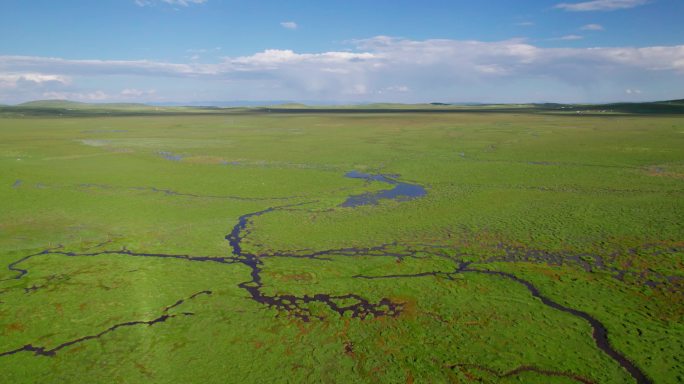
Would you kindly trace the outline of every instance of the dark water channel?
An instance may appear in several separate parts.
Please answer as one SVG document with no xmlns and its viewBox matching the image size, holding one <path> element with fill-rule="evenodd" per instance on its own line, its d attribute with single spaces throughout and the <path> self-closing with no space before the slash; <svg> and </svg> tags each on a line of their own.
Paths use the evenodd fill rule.
<svg viewBox="0 0 684 384">
<path fill-rule="evenodd" d="M 137 253 L 125 249 L 82 253 L 65 252 L 58 249 L 48 249 L 22 258 L 10 264 L 7 269 L 16 272 L 15 276 L 2 280 L 21 279 L 29 271 L 16 266 L 35 256 L 50 254 L 61 254 L 67 256 L 95 256 L 109 254 L 118 254 L 131 256 L 181 259 L 192 262 L 207 262 L 227 264 L 241 264 L 249 268 L 251 279 L 237 285 L 248 293 L 251 299 L 270 308 L 286 312 L 306 322 L 319 317 L 312 311 L 310 304 L 323 304 L 340 315 L 360 318 L 384 316 L 397 317 L 403 310 L 403 303 L 384 298 L 374 301 L 353 293 L 334 295 L 326 293 L 308 294 L 297 296 L 290 294 L 267 294 L 261 275 L 264 261 L 267 256 L 249 252 L 243 249 L 242 242 L 250 232 L 248 226 L 253 218 L 281 209 L 286 209 L 308 204 L 307 202 L 272 207 L 240 216 L 230 233 L 225 236 L 232 251 L 232 257 L 216 257 L 153 253 Z M 529 281 L 507 272 L 471 268 L 471 262 L 461 262 L 454 272 L 445 274 L 449 277 L 454 273 L 476 273 L 506 278 L 523 285 L 531 294 L 545 305 L 586 321 L 592 328 L 592 336 L 597 347 L 627 371 L 638 384 L 649 384 L 653 382 L 635 364 L 611 346 L 606 326 L 587 313 L 558 303 L 541 294 L 540 290 Z M 391 189 L 349 196 L 341 207 L 353 207 L 376 204 L 383 199 L 406 201 L 427 195 L 423 186 L 397 181 L 398 175 L 367 174 L 356 171 L 347 172 L 346 177 L 386 183 Z M 63 343 L 51 349 L 30 344 L 5 352 L 0 351 L 0 357 L 23 352 L 32 352 L 36 355 L 53 356 L 62 349 L 84 341 L 95 339 L 120 328 L 138 325 L 150 326 L 176 316 L 192 316 L 192 313 L 169 314 L 169 310 L 200 294 L 211 295 L 212 291 L 201 291 L 164 309 L 162 315 L 152 320 L 131 321 L 117 324 L 97 334 L 85 336 Z M 316 258 L 321 256 L 346 254 L 361 255 L 372 250 L 383 256 L 399 256 L 388 251 L 383 251 L 383 246 L 375 248 L 348 248 L 315 252 L 310 254 L 296 255 L 276 254 L 282 257 Z M 573 375 L 523 366 L 500 377 L 523 371 L 533 371 L 550 376 L 566 376 L 582 382 L 587 382 L 582 378 Z M 180 161 L 183 157 L 167 152 L 158 153 L 171 161 Z M 437 276 L 440 272 L 427 272 L 412 276 Z M 392 275 L 383 278 L 398 278 L 411 276 Z M 17 180 L 15 187 L 21 183 Z"/>
</svg>

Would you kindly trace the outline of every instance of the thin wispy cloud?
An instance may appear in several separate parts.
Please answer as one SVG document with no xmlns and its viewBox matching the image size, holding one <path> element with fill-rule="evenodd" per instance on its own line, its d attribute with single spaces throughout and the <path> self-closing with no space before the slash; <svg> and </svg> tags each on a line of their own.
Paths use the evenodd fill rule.
<svg viewBox="0 0 684 384">
<path fill-rule="evenodd" d="M 204 48 L 190 49 L 186 49 L 185 52 L 190 53 L 204 53 L 217 52 L 222 50 L 222 48 L 220 47 L 215 47 L 213 48 Z"/>
<path fill-rule="evenodd" d="M 195 4 L 204 4 L 209 0 L 134 0 L 135 4 L 142 7 L 149 6 L 153 5 L 157 3 L 161 3 L 170 5 L 186 7 Z"/>
<path fill-rule="evenodd" d="M 584 38 L 583 36 L 574 34 L 569 34 L 571 35 L 565 35 L 560 37 L 548 39 L 548 40 L 553 41 L 573 41 L 580 40 Z"/>
<path fill-rule="evenodd" d="M 203 73 L 202 67 L 196 65 L 150 61 L 146 60 L 72 60 L 59 58 L 28 56 L 0 56 L 0 71 L 4 71 L 18 73 L 12 69 L 20 69 L 20 73 L 46 73 L 69 74 L 85 76 L 95 76 L 104 74 L 151 75 L 157 74 L 161 76 L 170 75 L 197 75 Z"/>
<path fill-rule="evenodd" d="M 294 30 L 298 29 L 298 25 L 296 22 L 290 21 L 285 21 L 280 23 L 280 25 L 284 28 L 292 30 Z"/>
<path fill-rule="evenodd" d="M 602 25 L 598 24 L 589 24 L 585 25 L 580 28 L 581 30 L 590 31 L 603 31 L 604 29 L 604 27 Z"/>
<path fill-rule="evenodd" d="M 572 3 L 562 3 L 558 4 L 553 8 L 561 9 L 567 11 L 575 12 L 598 11 L 611 11 L 623 9 L 629 9 L 647 4 L 650 0 L 594 0 L 592 1 L 588 1 Z"/>
<path fill-rule="evenodd" d="M 530 27 L 535 25 L 535 23 L 534 22 L 526 21 L 525 22 L 521 22 L 515 23 L 516 26 L 523 27 Z"/>
</svg>

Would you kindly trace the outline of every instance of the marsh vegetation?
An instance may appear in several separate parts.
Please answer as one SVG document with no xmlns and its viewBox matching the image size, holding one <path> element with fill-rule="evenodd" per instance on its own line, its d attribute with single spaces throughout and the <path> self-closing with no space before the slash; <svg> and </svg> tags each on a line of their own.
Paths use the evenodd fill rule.
<svg viewBox="0 0 684 384">
<path fill-rule="evenodd" d="M 128 105 L 122 113 L 82 108 L 67 116 L 30 106 L 43 112 L 21 116 L 12 108 L 0 118 L 0 273 L 0 374 L 10 382 L 187 382 L 224 383 L 228 377 L 241 382 L 486 382 L 676 383 L 684 380 L 684 120 L 678 115 L 614 113 L 601 114 L 515 109 L 422 113 L 421 107 L 404 110 L 299 110 L 149 111 Z"/>
</svg>

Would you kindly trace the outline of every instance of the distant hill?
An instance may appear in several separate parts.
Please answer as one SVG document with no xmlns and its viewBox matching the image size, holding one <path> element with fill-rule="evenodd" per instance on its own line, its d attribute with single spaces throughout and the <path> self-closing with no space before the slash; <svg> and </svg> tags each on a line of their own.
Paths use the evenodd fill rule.
<svg viewBox="0 0 684 384">
<path fill-rule="evenodd" d="M 81 107 L 89 104 L 72 101 L 66 100 L 36 100 L 28 102 L 16 105 L 16 107 L 46 108 L 64 108 Z"/>
<path fill-rule="evenodd" d="M 46 108 L 69 109 L 149 109 L 154 107 L 145 104 L 137 103 L 87 103 L 65 100 L 38 100 L 24 103 L 17 105 L 17 107 L 32 108 Z"/>
<path fill-rule="evenodd" d="M 90 116 L 105 115 L 110 116 L 168 114 L 180 114 L 213 113 L 217 111 L 221 112 L 224 109 L 213 107 L 169 107 L 155 106 L 137 103 L 87 103 L 64 100 L 37 100 L 13 106 L 0 106 L 0 115 L 9 116 Z"/>
<path fill-rule="evenodd" d="M 193 106 L 164 106 L 133 103 L 87 103 L 64 100 L 41 100 L 28 102 L 13 106 L 0 106 L 0 114 L 7 116 L 57 116 L 124 115 L 179 114 L 267 113 L 440 113 L 526 113 L 598 115 L 611 114 L 684 114 L 684 99 L 655 102 L 594 104 L 566 104 L 550 103 L 528 104 L 460 104 L 434 103 L 412 104 L 390 103 L 374 103 L 350 105 L 313 105 L 291 102 L 269 104 L 265 106 L 237 107 Z"/>
<path fill-rule="evenodd" d="M 288 104 L 296 104 L 295 102 L 288 100 L 279 100 L 257 101 L 243 100 L 221 101 L 211 101 L 182 102 L 152 102 L 148 104 L 152 106 L 167 107 L 219 107 L 223 108 L 232 107 L 249 107 L 270 106 Z"/>
<path fill-rule="evenodd" d="M 568 109 L 568 108 L 580 111 L 594 112 L 599 111 L 618 113 L 645 114 L 684 114 L 684 100 L 671 100 L 669 101 L 646 102 L 632 103 L 616 103 L 593 105 L 571 105 L 561 106 L 560 108 Z"/>
<path fill-rule="evenodd" d="M 271 106 L 274 108 L 296 108 L 294 109 L 301 108 L 308 108 L 310 107 L 305 104 L 299 103 L 286 103 L 282 104 L 276 104 Z"/>
</svg>

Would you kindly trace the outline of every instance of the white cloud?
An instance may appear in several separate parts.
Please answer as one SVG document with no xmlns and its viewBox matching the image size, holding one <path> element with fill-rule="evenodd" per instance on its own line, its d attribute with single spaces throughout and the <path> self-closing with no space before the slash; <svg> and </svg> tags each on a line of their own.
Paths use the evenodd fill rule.
<svg viewBox="0 0 684 384">
<path fill-rule="evenodd" d="M 358 62 L 377 58 L 371 53 L 338 52 L 334 51 L 315 54 L 298 54 L 291 50 L 283 50 L 271 49 L 249 56 L 239 57 L 234 59 L 226 58 L 226 63 L 235 69 L 248 70 L 273 67 L 279 65 L 291 63 L 306 63 L 327 64 Z"/>
<path fill-rule="evenodd" d="M 0 73 L 0 89 L 10 89 L 22 86 L 41 86 L 46 84 L 53 83 L 65 85 L 69 83 L 69 78 L 65 76 L 48 74 L 34 73 Z"/>
<path fill-rule="evenodd" d="M 635 94 L 637 95 L 642 93 L 642 91 L 638 89 L 627 89 L 626 88 L 625 93 L 629 95 Z"/>
<path fill-rule="evenodd" d="M 571 41 L 580 40 L 584 38 L 584 37 L 580 35 L 570 34 L 571 35 L 567 35 L 557 38 L 553 38 L 549 40 L 552 40 Z"/>
<path fill-rule="evenodd" d="M 355 95 L 364 95 L 368 93 L 367 85 L 363 84 L 354 84 L 351 89 L 351 90 L 346 92 Z"/>
<path fill-rule="evenodd" d="M 226 56 L 221 62 L 213 64 L 193 63 L 176 63 L 141 60 L 126 61 L 120 60 L 74 60 L 58 58 L 27 56 L 0 56 L 0 79 L 23 79 L 36 82 L 52 81 L 67 82 L 70 76 L 127 75 L 166 77 L 220 77 L 237 75 L 247 72 L 291 72 L 300 69 L 333 75 L 347 74 L 359 71 L 371 74 L 382 70 L 415 67 L 442 67 L 447 70 L 441 74 L 446 76 L 458 71 L 473 72 L 492 72 L 492 67 L 509 72 L 542 64 L 552 69 L 556 65 L 566 65 L 580 61 L 585 65 L 629 67 L 648 70 L 684 72 L 684 45 L 677 46 L 594 48 L 541 48 L 518 39 L 495 42 L 437 39 L 420 41 L 380 37 L 355 41 L 358 52 L 336 51 L 300 54 L 290 50 L 267 50 L 251 55 L 232 58 Z M 568 35 L 564 39 L 576 39 L 575 35 Z M 41 74 L 49 71 L 53 74 Z"/>
<path fill-rule="evenodd" d="M 525 22 L 519 22 L 515 24 L 516 26 L 525 27 L 530 27 L 535 25 L 535 23 L 533 22 L 527 21 Z"/>
<path fill-rule="evenodd" d="M 543 48 L 520 39 L 491 42 L 438 39 L 418 41 L 379 36 L 354 42 L 355 50 L 312 53 L 298 53 L 291 50 L 267 50 L 247 56 L 225 57 L 217 63 L 207 64 L 199 62 L 175 63 L 143 60 L 129 61 L 103 60 L 73 60 L 57 58 L 21 56 L 0 56 L 0 84 L 16 84 L 20 77 L 25 81 L 13 91 L 0 92 L 0 99 L 18 99 L 19 90 L 24 90 L 23 98 L 37 98 L 43 92 L 71 92 L 81 99 L 92 98 L 93 86 L 114 98 L 150 99 L 152 94 L 141 94 L 140 87 L 154 88 L 165 97 L 179 89 L 193 89 L 193 93 L 183 92 L 177 94 L 198 99 L 195 92 L 216 88 L 217 95 L 199 100 L 242 99 L 367 100 L 376 94 L 399 102 L 409 97 L 420 100 L 431 99 L 437 95 L 460 95 L 471 101 L 503 94 L 501 90 L 508 86 L 508 94 L 520 94 L 517 100 L 531 97 L 533 88 L 550 99 L 557 100 L 570 90 L 611 89 L 614 95 L 625 95 L 625 90 L 637 86 L 650 96 L 656 97 L 664 91 L 684 84 L 684 46 L 585 48 Z M 123 91 L 115 86 L 116 76 L 126 77 L 126 84 L 138 84 Z M 42 84 L 50 89 L 33 90 L 30 85 Z M 70 81 L 69 89 L 61 89 Z"/>
<path fill-rule="evenodd" d="M 109 93 L 102 90 L 88 91 L 48 91 L 42 92 L 41 97 L 45 99 L 56 99 L 80 101 L 91 102 L 119 101 L 123 100 L 140 99 L 149 99 L 149 97 L 156 95 L 156 90 L 141 90 L 132 88 L 128 88 L 116 93 Z"/>
<path fill-rule="evenodd" d="M 497 75 L 504 75 L 507 73 L 506 69 L 496 64 L 478 64 L 474 66 L 474 69 L 478 72 L 482 74 Z"/>
<path fill-rule="evenodd" d="M 188 6 L 192 4 L 203 4 L 207 2 L 209 0 L 160 0 L 163 2 L 168 4 L 175 5 Z"/>
<path fill-rule="evenodd" d="M 298 29 L 298 25 L 296 22 L 290 21 L 285 21 L 280 23 L 280 25 L 284 28 L 292 30 L 294 30 Z"/>
<path fill-rule="evenodd" d="M 581 30 L 592 31 L 603 31 L 604 29 L 605 28 L 601 25 L 599 24 L 589 24 L 585 25 L 580 28 Z"/>
<path fill-rule="evenodd" d="M 193 4 L 205 4 L 208 0 L 134 0 L 134 3 L 139 6 L 142 7 L 154 5 L 158 1 L 160 1 L 165 4 L 182 6 L 186 7 Z"/>
<path fill-rule="evenodd" d="M 346 74 L 350 73 L 350 71 L 346 69 L 342 68 L 329 68 L 325 67 L 320 70 L 323 72 L 338 74 Z"/>
<path fill-rule="evenodd" d="M 138 98 L 146 96 L 152 96 L 156 94 L 156 90 L 147 90 L 147 91 L 136 89 L 130 88 L 128 88 L 121 91 L 120 94 L 123 98 Z"/>
<path fill-rule="evenodd" d="M 587 1 L 576 3 L 562 3 L 558 4 L 553 8 L 562 9 L 568 11 L 578 12 L 589 11 L 610 11 L 622 9 L 628 9 L 647 4 L 650 0 L 594 0 L 592 1 Z"/>
<path fill-rule="evenodd" d="M 58 73 L 62 75 L 90 75 L 113 74 L 148 75 L 171 75 L 175 76 L 182 75 L 197 75 L 214 71 L 213 67 L 196 64 L 183 64 L 138 60 L 127 61 L 121 60 L 71 60 L 59 58 L 28 56 L 0 56 L 0 71 L 12 71 L 12 68 L 19 68 L 23 72 L 34 71 Z"/>
</svg>

